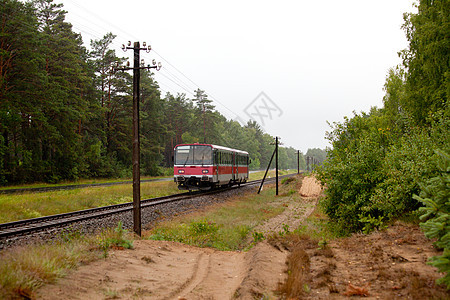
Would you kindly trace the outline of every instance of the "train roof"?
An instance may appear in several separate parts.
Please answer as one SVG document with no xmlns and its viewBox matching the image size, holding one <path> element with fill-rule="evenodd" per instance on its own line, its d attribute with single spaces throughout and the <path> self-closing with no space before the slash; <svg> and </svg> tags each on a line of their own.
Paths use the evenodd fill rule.
<svg viewBox="0 0 450 300">
<path fill-rule="evenodd" d="M 176 145 L 174 149 L 179 146 L 188 146 L 192 145 L 199 146 L 210 146 L 214 149 L 222 150 L 226 151 L 235 152 L 242 154 L 244 154 L 248 155 L 248 152 L 240 150 L 230 148 L 222 146 L 210 144 L 193 143 L 190 143 L 186 144 L 182 144 Z"/>
</svg>

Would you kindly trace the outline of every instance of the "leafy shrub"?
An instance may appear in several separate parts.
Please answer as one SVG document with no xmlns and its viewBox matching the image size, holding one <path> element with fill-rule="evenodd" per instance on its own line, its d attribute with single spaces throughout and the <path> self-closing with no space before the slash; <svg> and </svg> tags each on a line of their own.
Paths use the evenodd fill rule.
<svg viewBox="0 0 450 300">
<path fill-rule="evenodd" d="M 334 131 L 328 134 L 333 144 L 333 149 L 329 150 L 327 161 L 317 170 L 318 178 L 328 187 L 325 191 L 326 196 L 321 202 L 324 211 L 331 219 L 339 233 L 343 235 L 362 230 L 367 233 L 376 228 L 380 229 L 391 219 L 397 218 L 418 209 L 421 203 L 412 197 L 420 191 L 419 183 L 437 175 L 436 154 L 432 150 L 438 148 L 449 150 L 450 140 L 450 127 L 449 120 L 437 114 L 436 120 L 431 122 L 430 127 L 415 127 L 407 128 L 406 132 L 399 136 L 398 129 L 392 130 L 387 126 L 389 119 L 383 115 L 383 111 L 373 109 L 370 115 L 365 114 L 357 115 L 341 124 L 335 124 Z"/>
<path fill-rule="evenodd" d="M 426 236 L 431 239 L 437 239 L 435 245 L 443 250 L 443 255 L 432 257 L 430 260 L 430 264 L 436 267 L 440 272 L 444 272 L 445 276 L 437 281 L 446 284 L 448 289 L 450 289 L 450 200 L 450 156 L 446 153 L 441 151 L 437 151 L 440 157 L 438 165 L 439 169 L 439 175 L 428 180 L 425 184 L 421 184 L 421 191 L 420 196 L 414 195 L 414 198 L 424 204 L 419 210 L 423 215 L 419 218 L 424 221 L 420 225 Z"/>
<path fill-rule="evenodd" d="M 373 217 L 369 215 L 367 216 L 360 215 L 360 222 L 364 224 L 365 224 L 362 230 L 364 232 L 363 233 L 367 234 L 371 232 L 375 229 L 379 229 L 381 230 L 386 228 L 387 226 L 383 221 L 384 217 L 383 216 L 379 216 L 378 218 Z"/>
<path fill-rule="evenodd" d="M 329 150 L 327 158 L 323 165 L 317 168 L 318 179 L 327 186 L 325 193 L 326 197 L 321 200 L 321 205 L 324 211 L 336 225 L 336 227 L 343 235 L 363 229 L 364 223 L 360 222 L 361 217 L 370 215 L 377 218 L 383 214 L 373 204 L 370 199 L 379 183 L 386 179 L 386 175 L 383 171 L 383 160 L 391 144 L 391 132 L 386 126 L 379 110 L 373 109 L 370 115 L 364 114 L 356 115 L 351 119 L 346 118 L 344 124 L 335 124 L 334 130 L 327 135 L 333 144 L 333 149 Z"/>
<path fill-rule="evenodd" d="M 256 231 L 252 233 L 253 239 L 253 243 L 255 244 L 259 242 L 264 240 L 264 234 L 260 232 L 259 232 Z"/>
</svg>

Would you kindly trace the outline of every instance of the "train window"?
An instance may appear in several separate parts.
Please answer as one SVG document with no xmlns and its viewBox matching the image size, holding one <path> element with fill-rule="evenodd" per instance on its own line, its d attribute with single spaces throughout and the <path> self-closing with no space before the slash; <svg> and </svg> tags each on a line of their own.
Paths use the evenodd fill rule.
<svg viewBox="0 0 450 300">
<path fill-rule="evenodd" d="M 212 150 L 210 146 L 198 145 L 185 145 L 179 146 L 175 149 L 175 165 L 205 165 L 212 164 Z"/>
</svg>

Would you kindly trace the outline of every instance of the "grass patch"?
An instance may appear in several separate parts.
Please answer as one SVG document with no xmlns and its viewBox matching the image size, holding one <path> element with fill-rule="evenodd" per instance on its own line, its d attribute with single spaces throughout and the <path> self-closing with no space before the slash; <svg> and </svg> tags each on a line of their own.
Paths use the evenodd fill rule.
<svg viewBox="0 0 450 300">
<path fill-rule="evenodd" d="M 276 200 L 274 189 L 266 189 L 260 195 L 250 194 L 242 196 L 240 199 L 208 211 L 191 215 L 182 216 L 172 221 L 162 222 L 150 231 L 144 234 L 147 238 L 155 240 L 166 240 L 179 242 L 200 247 L 211 247 L 220 250 L 242 250 L 249 246 L 249 241 L 248 237 L 251 233 L 253 228 L 264 221 L 273 217 L 279 214 L 286 208 L 281 205 L 275 206 L 271 204 Z"/>
<path fill-rule="evenodd" d="M 333 224 L 329 222 L 328 216 L 321 209 L 320 205 L 316 205 L 315 209 L 313 211 L 298 228 L 294 230 L 294 234 L 301 236 L 308 236 L 312 239 L 324 242 L 336 238 L 343 236 L 333 227 Z"/>
<path fill-rule="evenodd" d="M 250 181 L 262 179 L 264 177 L 265 171 L 257 171 L 259 172 L 250 173 L 249 178 Z M 297 170 L 293 170 L 279 170 L 279 176 L 283 176 L 284 175 L 297 173 Z M 272 178 L 276 177 L 276 173 L 275 170 L 270 170 L 267 175 L 266 178 Z"/>
<path fill-rule="evenodd" d="M 98 238 L 101 250 L 102 250 L 104 259 L 108 256 L 109 249 L 111 248 L 123 250 L 124 249 L 133 249 L 133 242 L 131 238 L 131 234 L 123 228 L 122 222 L 120 221 L 115 229 L 109 229 L 102 233 Z"/>
<path fill-rule="evenodd" d="M 3 250 L 0 254 L 0 299 L 14 299 L 18 298 L 33 299 L 35 291 L 40 287 L 45 284 L 54 282 L 58 278 L 65 276 L 69 270 L 75 268 L 81 264 L 96 260 L 102 257 L 106 257 L 110 248 L 127 248 L 132 247 L 132 235 L 122 228 L 121 222 L 118 227 L 114 229 L 107 230 L 96 236 L 83 236 L 82 234 L 68 230 L 61 234 L 59 241 L 52 243 L 37 245 L 32 245 Z"/>
<path fill-rule="evenodd" d="M 0 187 L 0 191 L 3 190 L 33 188 L 56 187 L 62 186 L 66 186 L 86 184 L 114 183 L 119 182 L 128 181 L 132 181 L 132 178 L 98 178 L 94 179 L 82 179 L 75 181 L 64 181 L 57 183 L 48 183 L 38 182 L 29 184 L 11 185 Z M 163 176 L 142 176 L 140 180 L 156 179 L 165 178 L 169 178 L 173 176 L 173 168 L 168 172 L 163 172 L 166 174 Z"/>
<path fill-rule="evenodd" d="M 64 242 L 47 245 L 31 246 L 9 250 L 3 250 L 0 256 L 0 298 L 4 299 L 17 298 L 21 297 L 29 299 L 33 299 L 33 292 L 45 283 L 50 283 L 65 275 L 68 269 L 74 268 L 81 262 L 91 261 L 99 257 L 100 252 L 94 243 L 96 241 L 82 238 L 69 242 Z"/>
<path fill-rule="evenodd" d="M 31 193 L 8 195 L 0 195 L 0 223 L 4 223 L 19 220 L 69 212 L 86 209 L 109 205 L 130 202 L 132 201 L 132 184 L 127 185 L 122 185 L 103 187 L 97 187 L 38 193 Z M 141 195 L 142 199 L 157 197 L 178 193 L 179 191 L 174 183 L 170 182 L 151 182 L 141 183 Z"/>
</svg>

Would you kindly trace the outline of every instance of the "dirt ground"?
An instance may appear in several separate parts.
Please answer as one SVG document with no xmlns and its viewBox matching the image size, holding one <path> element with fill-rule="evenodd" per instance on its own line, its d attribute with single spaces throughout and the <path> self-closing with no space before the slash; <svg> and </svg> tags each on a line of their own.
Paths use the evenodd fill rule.
<svg viewBox="0 0 450 300">
<path fill-rule="evenodd" d="M 287 260 L 296 250 L 290 247 L 281 247 L 265 241 L 259 243 L 247 252 L 226 252 L 193 247 L 174 242 L 139 240 L 134 243 L 134 250 L 112 250 L 108 258 L 80 267 L 55 284 L 45 286 L 38 291 L 37 299 L 221 299 L 277 299 L 281 297 L 275 291 L 281 282 L 285 282 L 287 278 Z M 302 283 L 303 291 L 294 298 L 321 299 L 342 299 L 354 295 L 371 299 L 448 299 L 450 295 L 441 287 L 436 287 L 434 281 L 439 275 L 434 268 L 426 264 L 428 258 L 438 253 L 416 226 L 398 224 L 385 231 L 366 236 L 360 235 L 331 241 L 325 251 L 317 248 L 317 243 L 309 241 L 298 243 L 297 248 L 304 253 L 295 268 L 306 270 Z M 322 189 L 313 178 L 305 177 L 298 191 L 302 197 L 301 201 L 290 201 L 288 196 L 276 199 L 285 203 L 286 211 L 255 229 L 266 236 L 286 229 L 286 224 L 291 229 L 295 229 L 313 212 Z"/>
</svg>

